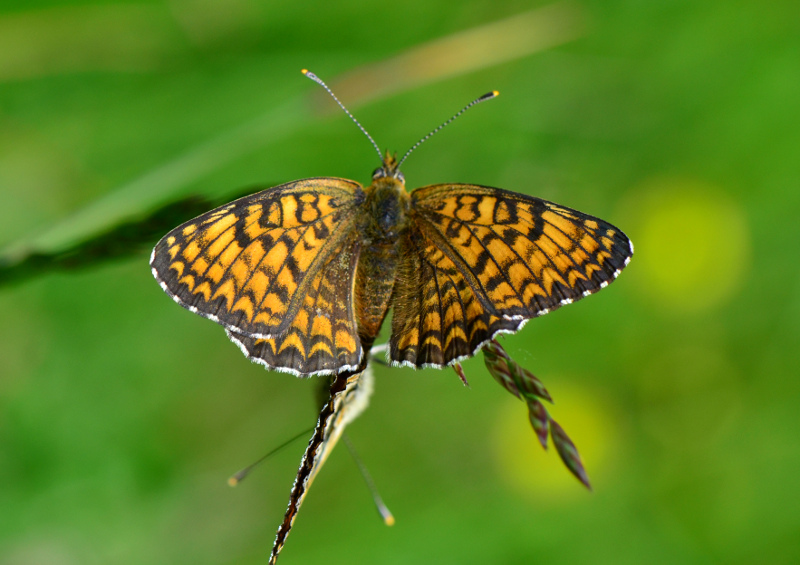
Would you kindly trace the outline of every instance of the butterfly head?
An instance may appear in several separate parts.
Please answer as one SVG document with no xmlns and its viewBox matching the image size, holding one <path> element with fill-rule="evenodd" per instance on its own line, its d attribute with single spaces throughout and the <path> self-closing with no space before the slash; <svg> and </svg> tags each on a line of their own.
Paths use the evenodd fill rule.
<svg viewBox="0 0 800 565">
<path fill-rule="evenodd" d="M 392 155 L 387 151 L 385 156 L 382 160 L 382 166 L 376 169 L 373 173 L 372 177 L 374 181 L 381 178 L 393 178 L 399 180 L 404 185 L 405 181 L 404 176 L 399 169 L 399 164 L 396 155 Z"/>
</svg>

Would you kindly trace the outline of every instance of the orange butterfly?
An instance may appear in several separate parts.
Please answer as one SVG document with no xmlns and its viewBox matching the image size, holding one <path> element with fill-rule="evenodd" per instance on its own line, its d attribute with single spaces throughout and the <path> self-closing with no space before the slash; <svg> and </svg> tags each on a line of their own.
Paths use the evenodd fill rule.
<svg viewBox="0 0 800 565">
<path fill-rule="evenodd" d="M 394 364 L 416 367 L 444 367 L 470 356 L 499 332 L 516 332 L 528 320 L 594 293 L 614 280 L 629 261 L 633 251 L 630 240 L 619 229 L 602 220 L 541 199 L 495 188 L 466 184 L 439 184 L 407 191 L 397 160 L 387 154 L 367 188 L 354 181 L 331 177 L 299 180 L 252 194 L 204 214 L 172 230 L 154 248 L 151 260 L 152 272 L 166 293 L 185 308 L 219 323 L 250 359 L 273 369 L 301 376 L 333 374 L 364 369 L 366 356 L 389 310 L 394 310 L 389 355 Z M 496 96 L 491 92 L 469 106 Z"/>
<path fill-rule="evenodd" d="M 445 367 L 471 356 L 498 334 L 516 332 L 529 320 L 594 293 L 612 282 L 631 259 L 634 247 L 623 232 L 605 221 L 541 199 L 491 187 L 467 184 L 438 184 L 407 192 L 400 165 L 417 146 L 472 106 L 498 95 L 494 91 L 474 101 L 411 148 L 399 162 L 387 153 L 367 188 L 352 180 L 330 177 L 299 180 L 252 194 L 206 213 L 172 230 L 156 245 L 151 258 L 152 273 L 166 293 L 185 308 L 224 326 L 228 335 L 250 359 L 272 369 L 301 376 L 335 375 L 331 394 L 301 468 L 273 556 L 277 557 L 308 483 L 337 435 L 332 428 L 347 404 L 340 395 L 357 384 L 358 375 L 366 368 L 369 352 L 390 309 L 394 312 L 387 356 L 392 364 L 415 367 Z M 377 145 L 319 78 L 304 70 L 305 74 L 323 86 L 364 132 L 381 155 Z"/>
</svg>

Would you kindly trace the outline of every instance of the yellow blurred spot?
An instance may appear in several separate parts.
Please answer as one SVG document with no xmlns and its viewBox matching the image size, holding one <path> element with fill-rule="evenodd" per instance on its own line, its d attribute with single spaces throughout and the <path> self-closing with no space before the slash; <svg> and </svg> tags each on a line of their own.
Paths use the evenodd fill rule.
<svg viewBox="0 0 800 565">
<path fill-rule="evenodd" d="M 588 495 L 584 488 L 563 464 L 550 440 L 547 452 L 542 449 L 528 420 L 527 405 L 515 398 L 509 397 L 497 414 L 495 430 L 495 458 L 500 476 L 510 489 L 536 501 L 557 504 L 566 503 Z M 608 466 L 615 442 L 620 441 L 613 425 L 613 416 L 605 410 L 606 404 L 601 404 L 597 395 L 585 390 L 558 387 L 555 391 L 550 390 L 559 406 L 547 405 L 548 412 L 564 429 L 576 446 L 590 479 L 594 484 Z"/>
<path fill-rule="evenodd" d="M 657 304 L 668 310 L 682 312 L 703 310 L 725 302 L 733 296 L 743 281 L 750 255 L 750 235 L 742 206 L 721 190 L 694 180 L 673 179 L 653 181 L 645 185 L 635 197 L 636 202 L 631 204 L 631 217 L 639 220 L 638 229 L 630 231 L 635 242 L 639 290 Z"/>
</svg>

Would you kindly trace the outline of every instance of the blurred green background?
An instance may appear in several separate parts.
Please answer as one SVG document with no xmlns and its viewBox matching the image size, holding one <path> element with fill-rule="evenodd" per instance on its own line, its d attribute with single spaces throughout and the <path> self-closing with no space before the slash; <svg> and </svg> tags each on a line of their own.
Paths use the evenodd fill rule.
<svg viewBox="0 0 800 565">
<path fill-rule="evenodd" d="M 508 352 L 545 382 L 557 403 L 551 411 L 578 445 L 596 491 L 587 493 L 551 452 L 542 452 L 527 421 L 526 408 L 492 381 L 479 357 L 464 364 L 472 389 L 465 389 L 452 371 L 377 368 L 373 405 L 348 430 L 398 522 L 392 529 L 381 524 L 347 450 L 336 449 L 311 490 L 279 563 L 482 563 L 800 563 L 800 353 L 800 228 L 800 25 L 796 1 L 588 1 L 573 3 L 413 0 L 394 5 L 356 0 L 314 4 L 253 0 L 155 0 L 130 3 L 6 0 L 0 9 L 0 246 L 11 259 L 32 251 L 55 252 L 186 195 L 212 197 L 309 176 L 340 176 L 366 183 L 379 161 L 367 141 L 299 70 L 307 66 L 329 82 L 382 147 L 401 152 L 471 99 L 493 88 L 502 93 L 425 144 L 403 167 L 409 187 L 449 181 L 481 183 L 535 195 L 605 218 L 625 230 L 637 246 L 633 262 L 617 283 L 596 296 L 537 320 L 502 341 Z M 215 325 L 174 305 L 153 280 L 144 253 L 82 271 L 49 273 L 0 288 L 0 564 L 265 564 L 305 442 L 301 440 L 277 455 L 235 490 L 225 485 L 228 475 L 315 422 L 314 384 L 250 364 Z"/>
</svg>

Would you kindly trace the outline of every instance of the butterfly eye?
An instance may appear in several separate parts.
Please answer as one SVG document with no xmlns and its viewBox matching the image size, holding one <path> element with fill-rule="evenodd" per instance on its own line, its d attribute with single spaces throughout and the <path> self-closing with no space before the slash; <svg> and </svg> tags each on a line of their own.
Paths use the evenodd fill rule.
<svg viewBox="0 0 800 565">
<path fill-rule="evenodd" d="M 398 171 L 397 171 L 395 175 L 395 176 L 400 182 L 405 183 L 405 178 L 402 172 Z"/>
<path fill-rule="evenodd" d="M 373 171 L 372 178 L 375 179 L 379 178 L 384 177 L 386 176 L 386 172 L 384 168 L 383 167 L 379 167 Z"/>
</svg>

